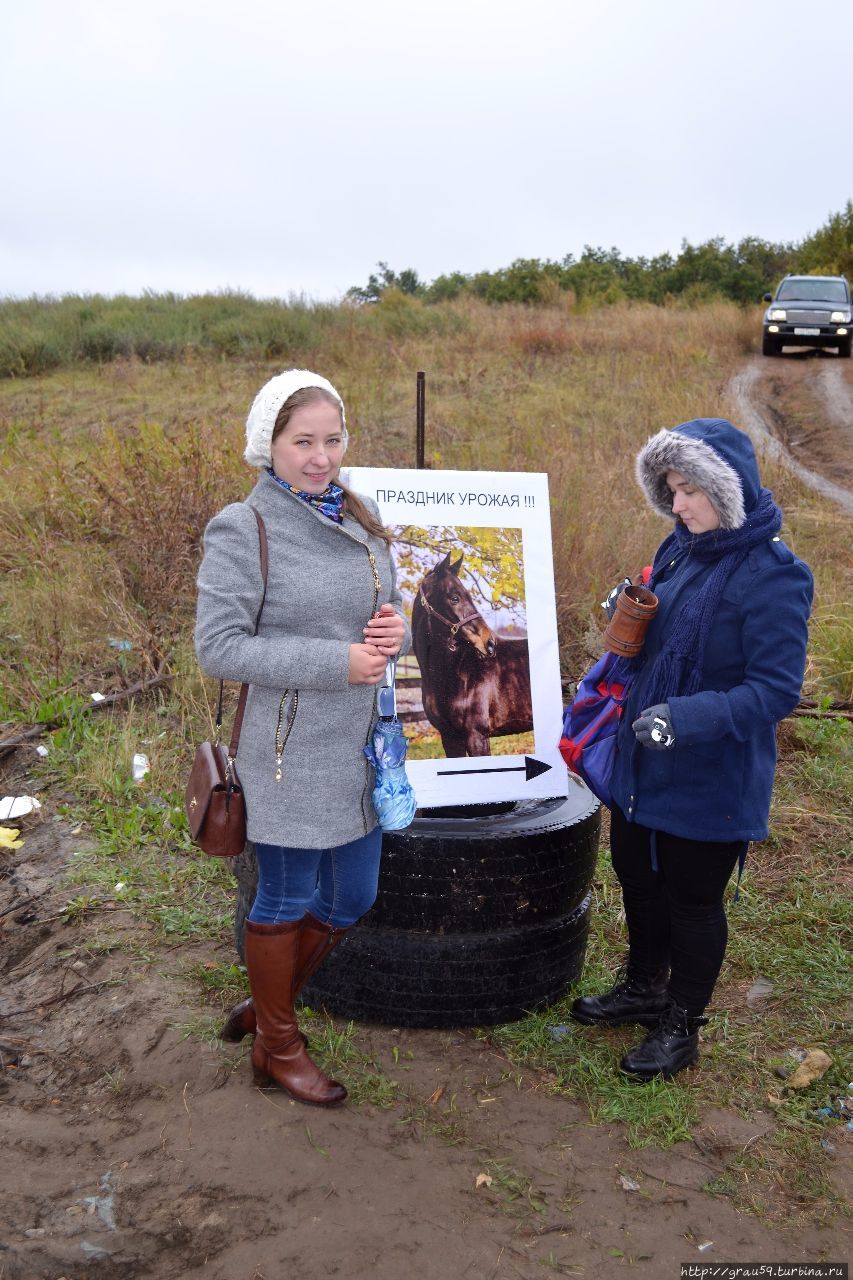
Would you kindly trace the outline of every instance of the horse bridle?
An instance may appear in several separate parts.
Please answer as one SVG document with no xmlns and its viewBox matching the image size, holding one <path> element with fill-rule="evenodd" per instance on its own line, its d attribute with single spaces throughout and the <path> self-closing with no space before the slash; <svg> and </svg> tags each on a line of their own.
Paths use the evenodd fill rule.
<svg viewBox="0 0 853 1280">
<path fill-rule="evenodd" d="M 433 616 L 450 629 L 450 638 L 447 647 L 453 651 L 456 647 L 456 637 L 461 627 L 481 617 L 477 610 L 460 620 L 447 619 L 434 608 L 424 593 L 423 585 L 419 589 L 419 598 L 422 605 L 429 615 Z"/>
</svg>

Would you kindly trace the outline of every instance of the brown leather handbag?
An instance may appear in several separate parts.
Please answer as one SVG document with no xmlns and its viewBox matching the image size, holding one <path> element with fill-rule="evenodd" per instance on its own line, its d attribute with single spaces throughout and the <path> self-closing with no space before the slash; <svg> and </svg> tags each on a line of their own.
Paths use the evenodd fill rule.
<svg viewBox="0 0 853 1280">
<path fill-rule="evenodd" d="M 220 680 L 215 726 L 216 734 L 214 741 L 206 741 L 198 745 L 185 792 L 185 807 L 192 839 L 207 854 L 218 857 L 233 857 L 242 852 L 246 841 L 246 810 L 245 797 L 236 769 L 236 757 L 249 688 L 247 683 L 242 684 L 229 747 L 225 748 L 220 741 L 222 718 L 224 682 Z M 263 593 L 255 623 L 256 633 L 266 591 L 268 571 L 268 546 L 265 525 L 259 512 L 252 506 L 258 525 Z"/>
</svg>

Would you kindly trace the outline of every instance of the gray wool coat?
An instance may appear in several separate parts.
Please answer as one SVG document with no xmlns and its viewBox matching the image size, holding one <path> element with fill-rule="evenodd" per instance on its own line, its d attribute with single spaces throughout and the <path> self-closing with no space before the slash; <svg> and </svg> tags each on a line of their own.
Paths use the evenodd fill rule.
<svg viewBox="0 0 853 1280">
<path fill-rule="evenodd" d="M 198 603 L 195 642 L 200 666 L 210 677 L 250 683 L 236 766 L 246 796 L 248 838 L 255 842 L 311 849 L 334 847 L 362 837 L 377 825 L 372 799 L 374 772 L 363 753 L 376 719 L 376 686 L 348 683 L 349 645 L 364 642 L 363 629 L 375 609 L 388 601 L 406 622 L 389 549 L 348 515 L 340 526 L 286 490 L 263 471 L 245 502 L 229 505 L 209 522 L 204 537 L 204 555 L 198 577 Z M 265 522 L 269 545 L 268 584 L 257 635 L 253 635 L 262 589 L 257 522 L 248 504 L 257 508 Z M 410 633 L 407 621 L 403 652 L 410 646 Z M 362 499 L 379 516 L 372 499 Z"/>
</svg>

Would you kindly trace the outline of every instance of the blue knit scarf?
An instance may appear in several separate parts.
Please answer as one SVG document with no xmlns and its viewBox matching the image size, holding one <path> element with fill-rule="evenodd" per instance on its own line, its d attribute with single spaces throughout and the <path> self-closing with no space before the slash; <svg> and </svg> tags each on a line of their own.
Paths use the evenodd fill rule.
<svg viewBox="0 0 853 1280">
<path fill-rule="evenodd" d="M 782 513 L 769 490 L 761 488 L 756 504 L 747 515 L 744 524 L 735 530 L 714 530 L 694 535 L 679 521 L 674 531 L 661 545 L 655 557 L 650 585 L 653 589 L 656 576 L 677 552 L 688 554 L 700 562 L 713 563 L 714 567 L 699 591 L 682 606 L 652 667 L 644 697 L 646 707 L 664 703 L 674 696 L 687 696 L 698 691 L 701 684 L 705 647 L 721 594 L 730 576 L 744 561 L 750 549 L 768 540 L 778 532 L 782 523 Z"/>
<path fill-rule="evenodd" d="M 266 472 L 283 488 L 287 490 L 317 510 L 337 524 L 341 524 L 343 520 L 342 510 L 344 498 L 344 492 L 342 488 L 331 481 L 322 492 L 318 494 L 298 489 L 279 477 L 270 466 Z"/>
</svg>

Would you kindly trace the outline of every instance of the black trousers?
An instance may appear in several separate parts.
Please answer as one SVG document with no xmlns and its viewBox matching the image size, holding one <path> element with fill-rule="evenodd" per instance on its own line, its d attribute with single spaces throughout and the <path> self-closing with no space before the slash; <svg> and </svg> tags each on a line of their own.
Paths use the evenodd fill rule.
<svg viewBox="0 0 853 1280">
<path fill-rule="evenodd" d="M 709 1002 L 723 963 L 729 930 L 723 903 L 724 889 L 740 857 L 746 853 L 748 841 L 716 842 L 686 839 L 628 822 L 617 806 L 612 807 L 610 839 L 613 866 L 622 889 L 629 940 L 629 962 L 633 971 L 652 977 L 666 967 L 670 968 L 669 993 L 692 1017 L 701 1014 Z M 652 867 L 652 843 L 655 847 L 657 870 Z"/>
</svg>

